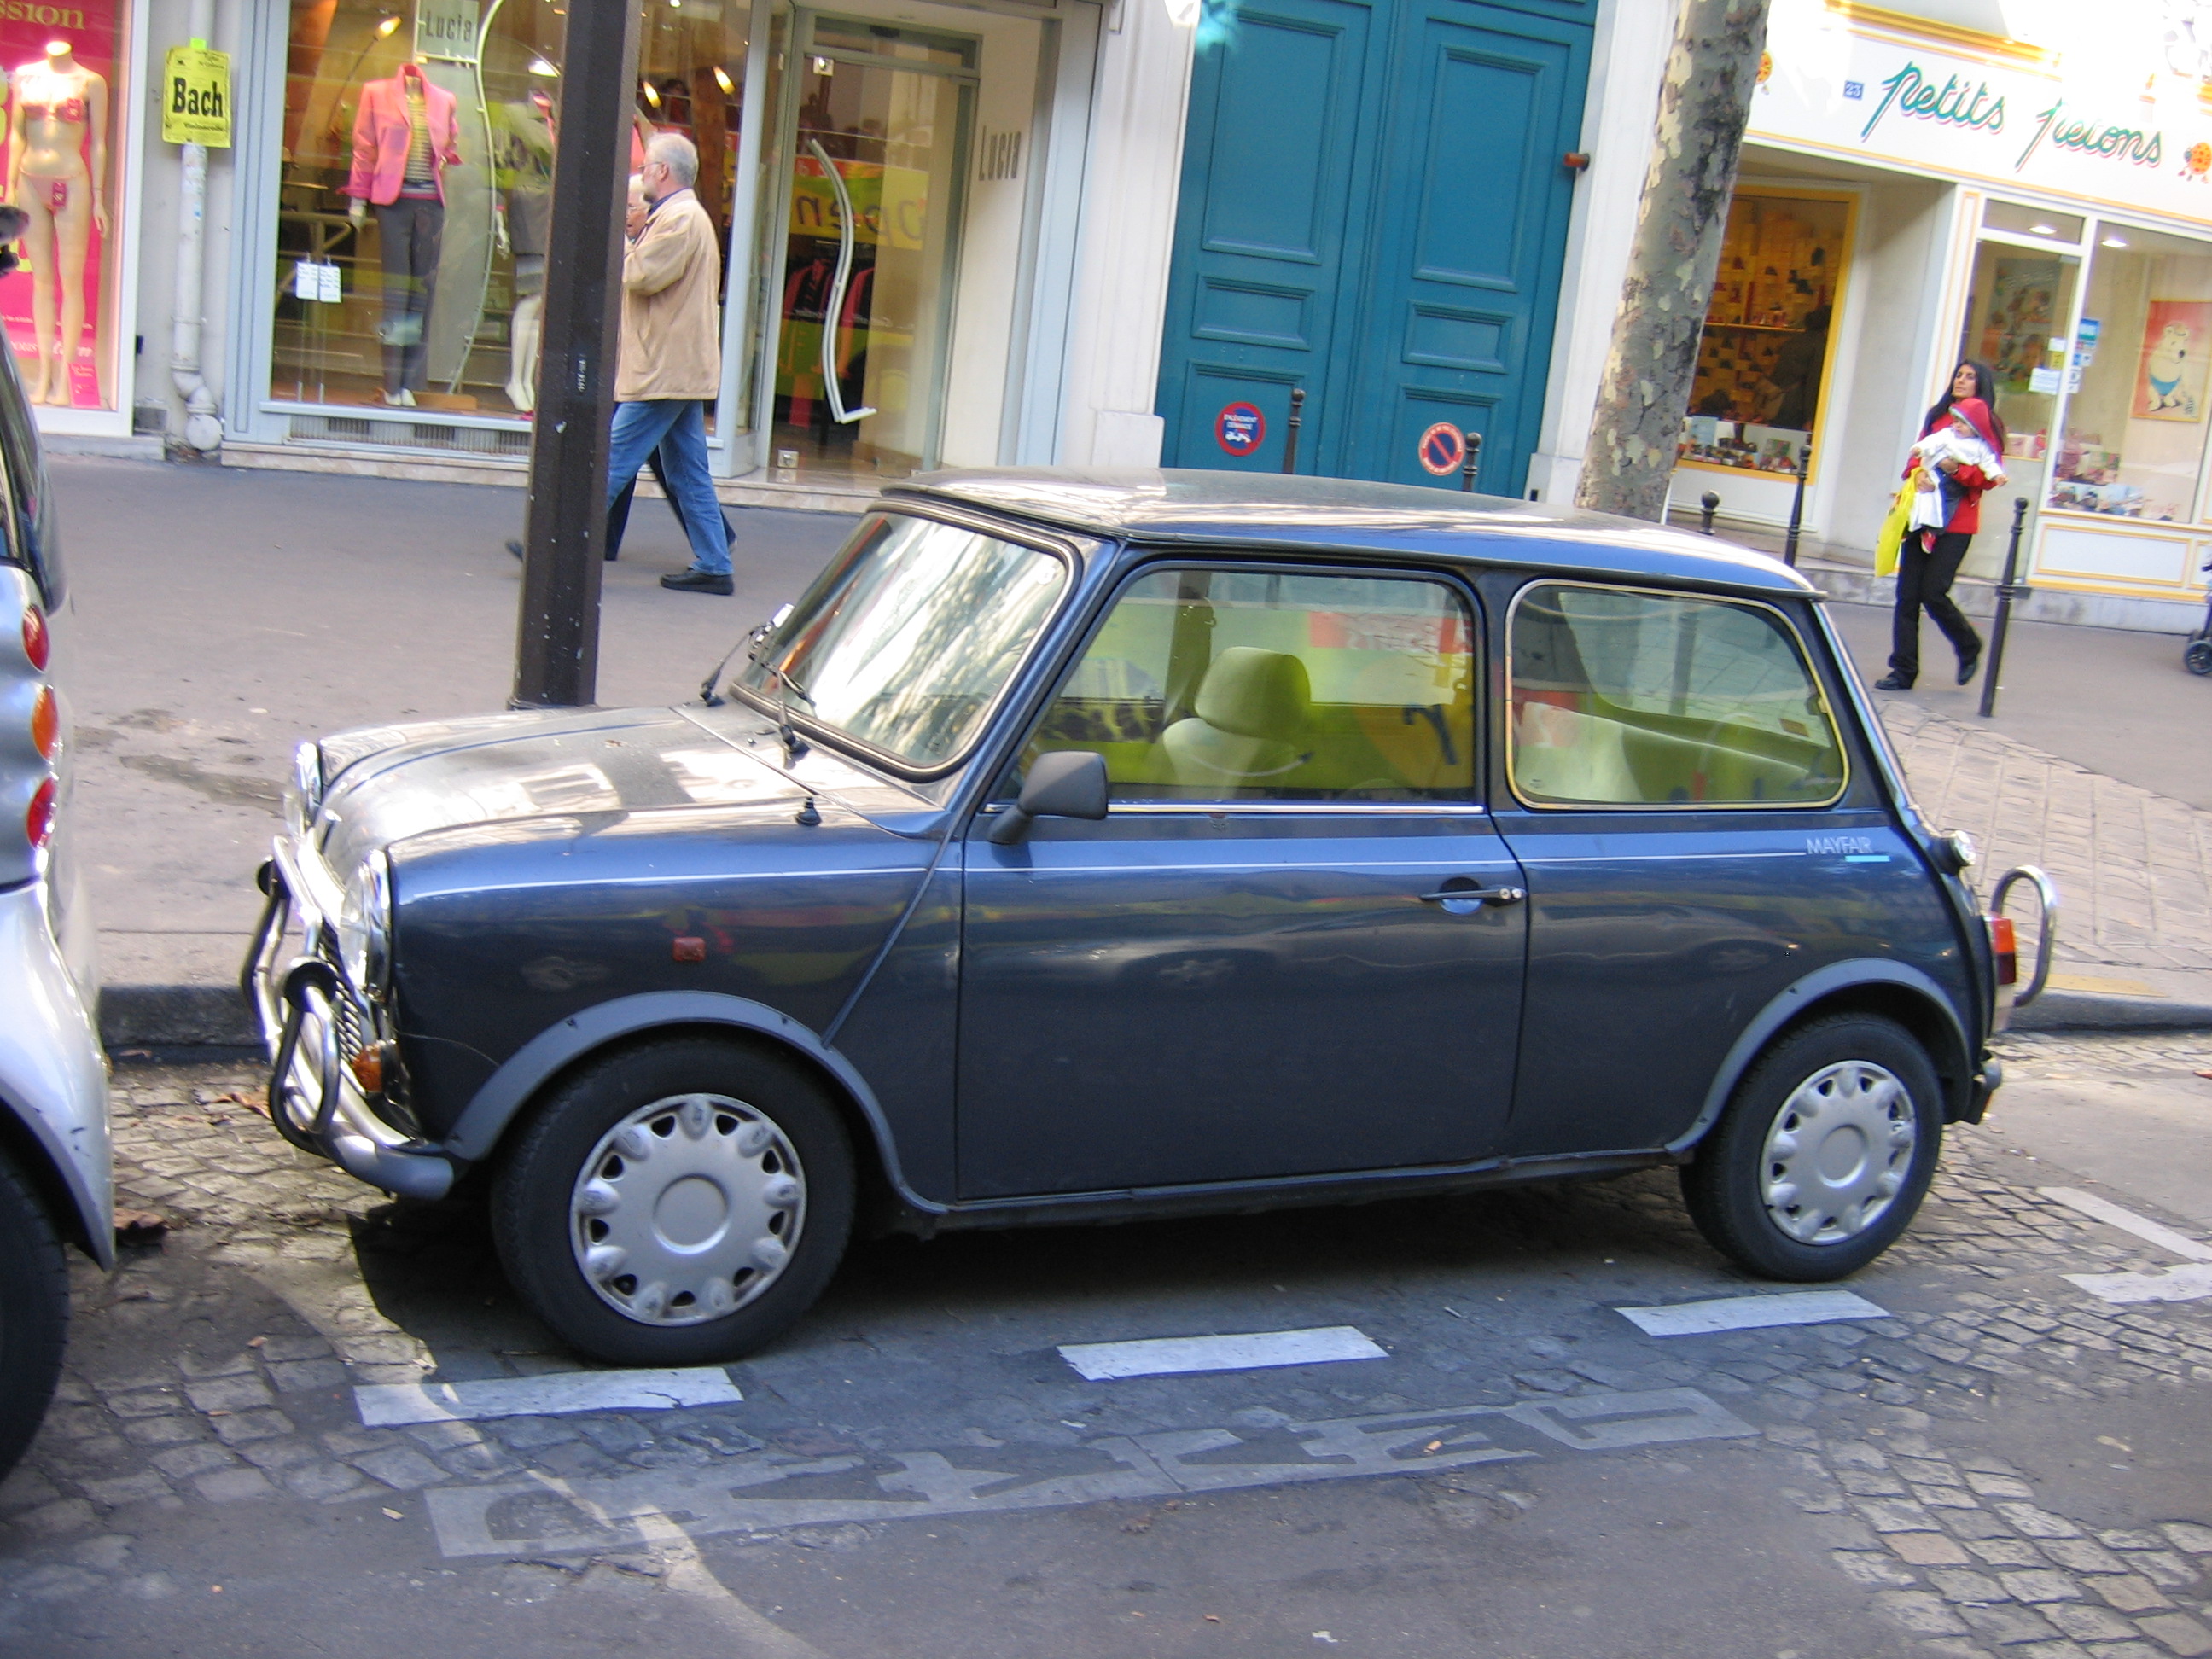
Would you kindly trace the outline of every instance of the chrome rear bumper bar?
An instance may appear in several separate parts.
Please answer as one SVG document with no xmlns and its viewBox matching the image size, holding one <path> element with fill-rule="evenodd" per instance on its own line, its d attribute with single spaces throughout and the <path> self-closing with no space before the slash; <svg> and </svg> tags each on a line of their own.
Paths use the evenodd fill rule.
<svg viewBox="0 0 2212 1659">
<path fill-rule="evenodd" d="M 264 865 L 257 878 L 268 897 L 240 980 L 271 1061 L 268 1102 L 270 1120 L 283 1137 L 301 1149 L 331 1160 L 361 1180 L 400 1196 L 434 1200 L 450 1190 L 458 1170 L 454 1162 L 433 1145 L 405 1135 L 379 1118 L 342 1059 L 339 1003 L 355 1000 L 335 966 L 310 950 L 280 964 L 294 908 L 293 885 L 283 866 L 281 842 L 277 856 Z"/>
</svg>

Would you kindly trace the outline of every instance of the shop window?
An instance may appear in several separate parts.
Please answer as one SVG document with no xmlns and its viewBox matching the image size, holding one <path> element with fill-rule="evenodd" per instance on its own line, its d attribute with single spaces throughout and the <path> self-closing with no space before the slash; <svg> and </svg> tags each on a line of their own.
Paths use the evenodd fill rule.
<svg viewBox="0 0 2212 1659">
<path fill-rule="evenodd" d="M 561 0 L 507 0 L 481 18 L 476 0 L 418 0 L 395 7 L 365 0 L 293 0 L 279 200 L 270 395 L 281 400 L 345 405 L 404 406 L 462 416 L 523 416 L 534 408 L 567 7 Z M 679 131 L 700 148 L 697 195 L 726 242 L 744 53 L 743 7 L 644 5 L 631 149 L 633 169 L 655 132 Z"/>
<path fill-rule="evenodd" d="M 2048 504 L 2054 508 L 2159 521 L 2192 520 L 2206 441 L 2209 365 L 2212 365 L 2212 247 L 2177 238 L 2108 225 L 2100 228 L 2074 351 L 2063 431 L 2054 456 Z"/>
<path fill-rule="evenodd" d="M 86 0 L 64 7 L 0 7 L 0 65 L 8 78 L 5 200 L 22 209 L 29 221 L 17 248 L 20 266 L 0 280 L 0 315 L 33 403 L 83 410 L 112 410 L 119 406 L 118 355 L 124 116 L 137 90 L 128 85 L 128 6 Z"/>
<path fill-rule="evenodd" d="M 1832 356 L 1833 322 L 1849 258 L 1853 205 L 1849 198 L 1741 191 L 1732 199 L 1714 291 L 1704 325 L 1681 457 L 1692 465 L 1790 474 L 1808 453 Z"/>
<path fill-rule="evenodd" d="M 2034 501 L 2044 487 L 2059 396 L 2065 377 L 2065 326 L 2072 310 L 2081 261 L 2071 254 L 2047 253 L 2007 242 L 1984 240 L 1978 247 L 1960 358 L 1982 361 L 1991 368 L 1996 386 L 1996 412 L 2006 428 L 2007 501 L 2016 493 Z M 2031 223 L 2081 227 L 2078 220 L 2031 216 Z M 1953 365 L 1946 362 L 1942 371 L 1947 381 Z"/>
</svg>

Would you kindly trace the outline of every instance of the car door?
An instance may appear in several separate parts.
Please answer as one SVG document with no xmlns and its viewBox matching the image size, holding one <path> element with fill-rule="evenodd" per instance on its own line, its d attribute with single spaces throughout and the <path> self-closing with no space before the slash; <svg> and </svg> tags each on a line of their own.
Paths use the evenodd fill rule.
<svg viewBox="0 0 2212 1659">
<path fill-rule="evenodd" d="M 1478 1160 L 1495 1147 L 1511 1099 L 1525 932 L 1519 871 L 1479 799 L 1474 596 L 1436 575 L 1189 563 L 1147 568 L 1126 581 L 1041 716 L 1020 762 L 1053 750 L 1091 749 L 1106 756 L 1113 802 L 1103 822 L 1039 818 L 1011 846 L 987 839 L 998 805 L 977 816 L 964 845 L 965 890 L 958 1067 L 959 1188 L 968 1199 L 1241 1181 Z"/>
<path fill-rule="evenodd" d="M 1787 988 L 1829 964 L 1873 958 L 1929 968 L 1954 940 L 1915 849 L 1896 831 L 1866 769 L 1852 767 L 1822 684 L 1790 611 L 1759 600 L 1586 582 L 1529 582 L 1505 604 L 1507 690 L 1497 823 L 1524 869 L 1530 894 L 1528 984 L 1510 1152 L 1525 1156 L 1659 1146 L 1691 1127 L 1722 1062 L 1747 1026 Z"/>
</svg>

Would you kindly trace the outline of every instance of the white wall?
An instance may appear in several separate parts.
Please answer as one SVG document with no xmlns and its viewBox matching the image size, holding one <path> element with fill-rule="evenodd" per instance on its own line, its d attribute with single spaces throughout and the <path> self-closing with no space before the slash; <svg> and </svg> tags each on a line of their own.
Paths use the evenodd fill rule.
<svg viewBox="0 0 2212 1659">
<path fill-rule="evenodd" d="M 1164 0 L 1114 0 L 1101 42 L 1076 270 L 1058 460 L 1067 465 L 1157 466 L 1164 428 L 1154 410 L 1174 231 L 1194 31 L 1171 20 Z"/>
<path fill-rule="evenodd" d="M 1653 137 L 1658 96 L 1679 10 L 1674 0 L 1608 0 L 1599 10 L 1581 142 L 1592 161 L 1575 187 L 1539 447 L 1529 461 L 1528 487 L 1547 502 L 1571 503 L 1579 476 L 1625 277 Z"/>
<path fill-rule="evenodd" d="M 160 141 L 160 73 L 166 51 L 188 39 L 188 0 L 149 0 L 146 77 L 138 92 L 146 110 L 139 238 L 135 257 L 138 289 L 137 332 L 145 343 L 137 357 L 135 374 L 126 369 L 120 384 L 130 390 L 124 406 L 157 405 L 161 427 L 181 437 L 184 402 L 174 392 L 171 374 L 181 149 Z M 223 373 L 234 242 L 234 149 L 210 151 L 204 232 L 206 250 L 203 301 L 202 372 L 220 407 L 228 407 Z M 215 31 L 209 46 L 233 53 L 233 107 L 238 103 L 242 11 L 250 0 L 216 0 Z"/>
</svg>

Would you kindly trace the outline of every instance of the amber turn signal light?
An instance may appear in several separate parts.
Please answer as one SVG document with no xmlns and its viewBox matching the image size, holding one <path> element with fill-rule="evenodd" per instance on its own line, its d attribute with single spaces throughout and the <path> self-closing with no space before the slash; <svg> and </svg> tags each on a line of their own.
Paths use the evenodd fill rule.
<svg viewBox="0 0 2212 1659">
<path fill-rule="evenodd" d="M 2016 985 L 2019 978 L 2015 923 L 2008 916 L 1996 915 L 1987 918 L 1997 984 L 2005 987 Z"/>
<path fill-rule="evenodd" d="M 380 1042 L 365 1046 L 351 1058 L 349 1066 L 357 1083 L 366 1094 L 382 1093 L 386 1079 L 386 1045 Z"/>
<path fill-rule="evenodd" d="M 58 698 L 52 686 L 41 686 L 33 703 L 30 727 L 33 744 L 42 759 L 52 760 L 59 746 L 60 724 Z"/>
</svg>

